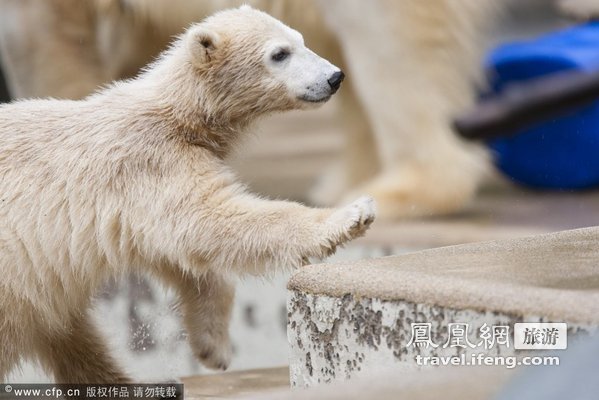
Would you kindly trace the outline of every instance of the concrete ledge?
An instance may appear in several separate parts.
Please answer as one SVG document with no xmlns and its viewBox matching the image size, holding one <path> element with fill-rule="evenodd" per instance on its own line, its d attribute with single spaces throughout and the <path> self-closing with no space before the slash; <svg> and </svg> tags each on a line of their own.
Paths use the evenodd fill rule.
<svg viewBox="0 0 599 400">
<path fill-rule="evenodd" d="M 288 290 L 335 297 L 348 295 L 386 300 L 402 300 L 415 303 L 485 311 L 490 310 L 507 313 L 542 315 L 548 318 L 559 318 L 582 323 L 599 323 L 599 228 L 586 228 L 511 240 L 477 243 L 440 248 L 403 255 L 350 263 L 312 265 L 303 268 L 293 275 L 288 284 Z"/>
<path fill-rule="evenodd" d="M 469 354 L 477 350 L 457 348 L 408 348 L 407 344 L 412 336 L 411 322 L 430 322 L 437 342 L 446 337 L 448 323 L 468 323 L 473 333 L 485 325 L 512 325 L 517 322 L 553 321 L 569 323 L 569 333 L 594 330 L 599 324 L 599 228 L 589 228 L 526 238 L 464 245 L 435 249 L 404 255 L 344 264 L 325 264 L 309 266 L 298 271 L 289 282 L 288 310 L 289 314 L 288 336 L 291 347 L 290 371 L 292 386 L 309 386 L 315 383 L 349 378 L 364 372 L 371 373 L 391 367 L 415 368 L 414 357 L 418 355 L 450 355 Z M 496 355 L 515 355 L 513 347 L 493 349 Z"/>
</svg>

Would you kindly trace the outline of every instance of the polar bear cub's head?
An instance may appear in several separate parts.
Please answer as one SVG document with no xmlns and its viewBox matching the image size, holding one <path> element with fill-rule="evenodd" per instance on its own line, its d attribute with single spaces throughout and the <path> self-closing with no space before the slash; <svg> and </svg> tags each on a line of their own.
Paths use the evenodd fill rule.
<svg viewBox="0 0 599 400">
<path fill-rule="evenodd" d="M 245 5 L 240 8 L 222 11 L 191 27 L 184 36 L 193 65 L 202 82 L 208 98 L 218 103 L 217 107 L 226 107 L 240 114 L 249 113 L 255 114 L 301 108 L 326 102 L 339 88 L 344 76 L 340 69 L 317 55 L 305 46 L 302 35 L 265 13 Z"/>
</svg>

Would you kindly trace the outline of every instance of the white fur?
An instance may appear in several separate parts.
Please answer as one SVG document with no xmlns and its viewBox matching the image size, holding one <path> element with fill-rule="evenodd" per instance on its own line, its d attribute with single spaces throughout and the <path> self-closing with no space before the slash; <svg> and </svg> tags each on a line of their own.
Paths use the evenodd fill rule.
<svg viewBox="0 0 599 400">
<path fill-rule="evenodd" d="M 308 99 L 316 103 L 330 98 L 330 87 L 327 81 L 332 75 L 341 70 L 305 47 L 304 40 L 301 34 L 281 24 L 281 29 L 285 34 L 266 43 L 264 52 L 265 56 L 265 63 L 270 73 L 279 81 L 285 84 L 289 92 L 298 98 Z M 282 61 L 277 61 L 272 59 L 277 53 L 282 51 L 289 55 Z"/>
<path fill-rule="evenodd" d="M 225 369 L 231 356 L 227 329 L 233 293 L 227 274 L 267 274 L 274 268 L 301 266 L 310 257 L 322 258 L 335 251 L 336 246 L 363 234 L 375 218 L 371 200 L 363 199 L 341 210 L 309 208 L 293 202 L 264 200 L 247 192 L 222 160 L 250 122 L 265 114 L 304 107 L 306 102 L 290 94 L 282 78 L 271 76 L 265 65 L 265 45 L 272 40 L 291 40 L 292 34 L 277 21 L 260 11 L 246 8 L 224 11 L 191 28 L 156 62 L 135 80 L 117 83 L 84 100 L 31 100 L 0 106 L 0 271 L 0 382 L 21 358 L 37 359 L 61 382 L 124 382 L 129 378 L 113 361 L 86 315 L 90 297 L 105 280 L 135 271 L 153 274 L 180 292 L 185 323 L 195 355 L 208 366 Z"/>
</svg>

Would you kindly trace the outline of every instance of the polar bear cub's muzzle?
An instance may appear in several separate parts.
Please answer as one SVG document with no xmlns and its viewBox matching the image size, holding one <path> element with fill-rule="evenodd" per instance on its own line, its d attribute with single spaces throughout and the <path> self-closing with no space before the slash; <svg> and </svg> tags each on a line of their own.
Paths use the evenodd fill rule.
<svg viewBox="0 0 599 400">
<path fill-rule="evenodd" d="M 338 91 L 345 76 L 341 69 L 319 56 L 304 45 L 303 37 L 296 31 L 285 27 L 284 32 L 287 40 L 279 40 L 270 44 L 270 48 L 267 52 L 267 66 L 277 81 L 284 83 L 288 90 L 297 99 L 309 103 L 322 103 L 328 100 Z"/>
<path fill-rule="evenodd" d="M 338 91 L 346 75 L 337 67 L 333 65 L 325 59 L 320 57 L 305 47 L 302 51 L 308 53 L 303 57 L 298 54 L 298 65 L 296 72 L 298 90 L 297 96 L 300 100 L 311 103 L 322 103 L 327 101 Z"/>
</svg>

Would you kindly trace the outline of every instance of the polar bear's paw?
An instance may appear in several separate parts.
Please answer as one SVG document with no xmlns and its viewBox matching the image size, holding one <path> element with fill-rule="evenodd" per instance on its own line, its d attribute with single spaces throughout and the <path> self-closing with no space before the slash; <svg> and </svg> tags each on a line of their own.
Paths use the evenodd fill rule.
<svg viewBox="0 0 599 400">
<path fill-rule="evenodd" d="M 334 226 L 341 229 L 337 236 L 335 245 L 339 245 L 353 239 L 364 235 L 374 221 L 376 213 L 376 206 L 373 198 L 368 196 L 362 196 L 350 204 L 334 212 L 329 219 Z"/>
<path fill-rule="evenodd" d="M 232 345 L 229 340 L 228 335 L 219 335 L 203 334 L 191 343 L 195 355 L 200 362 L 205 366 L 211 369 L 220 370 L 226 370 L 230 365 L 232 357 Z"/>
<path fill-rule="evenodd" d="M 385 220 L 392 220 L 415 217 L 425 217 L 452 214 L 464 209 L 473 197 L 481 177 L 485 174 L 486 163 L 483 159 L 477 164 L 474 159 L 470 164 L 460 165 L 459 159 L 452 164 L 450 162 L 440 165 L 432 163 L 423 165 L 405 163 L 401 166 L 381 173 L 374 179 L 361 186 L 356 192 L 367 193 L 375 199 L 377 204 L 377 218 Z"/>
<path fill-rule="evenodd" d="M 367 196 L 363 196 L 347 206 L 343 210 L 348 214 L 348 219 L 347 221 L 348 227 L 347 231 L 351 239 L 358 237 L 363 236 L 375 220 L 376 208 L 374 198 Z"/>
</svg>

